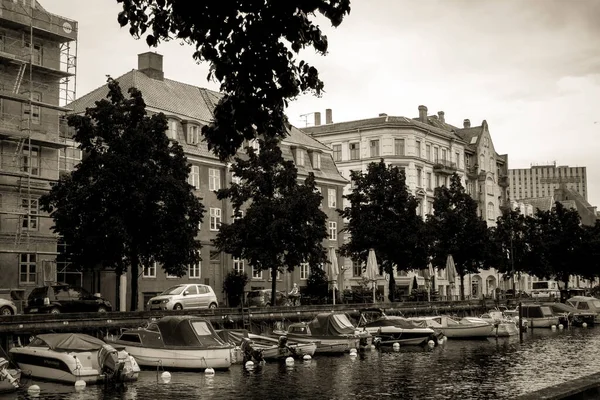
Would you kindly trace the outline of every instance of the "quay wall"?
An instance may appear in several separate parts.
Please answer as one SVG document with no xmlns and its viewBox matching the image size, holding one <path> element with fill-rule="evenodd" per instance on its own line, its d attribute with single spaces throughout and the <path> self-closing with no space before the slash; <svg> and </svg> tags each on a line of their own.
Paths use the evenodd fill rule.
<svg viewBox="0 0 600 400">
<path fill-rule="evenodd" d="M 590 375 L 563 383 L 555 385 L 517 397 L 517 400 L 583 400 L 600 399 L 600 373 L 596 373 Z"/>
</svg>

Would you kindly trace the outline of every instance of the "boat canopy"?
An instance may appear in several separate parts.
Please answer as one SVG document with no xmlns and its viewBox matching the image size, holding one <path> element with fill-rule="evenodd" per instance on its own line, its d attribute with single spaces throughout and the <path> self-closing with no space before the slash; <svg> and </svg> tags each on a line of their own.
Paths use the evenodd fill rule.
<svg viewBox="0 0 600 400">
<path fill-rule="evenodd" d="M 58 351 L 88 351 L 99 350 L 107 343 L 90 335 L 74 333 L 52 333 L 50 334 L 41 334 L 36 336 L 36 340 L 32 341 L 31 345 L 36 346 L 40 344 L 39 341 L 45 343 L 50 349 Z"/>
<path fill-rule="evenodd" d="M 226 344 L 223 341 L 217 334 L 208 320 L 202 318 L 191 316 L 166 316 L 156 322 L 162 336 L 162 339 L 165 346 L 182 346 L 187 347 L 210 346 L 222 346 Z"/>
<path fill-rule="evenodd" d="M 321 313 L 316 316 L 308 325 L 311 331 L 312 335 L 335 336 L 346 335 L 355 333 L 355 328 L 348 318 L 345 314 L 341 314 Z"/>
<path fill-rule="evenodd" d="M 217 331 L 218 336 L 224 341 L 233 344 L 240 344 L 244 338 L 249 338 L 248 330 L 244 329 L 225 329 Z"/>
</svg>

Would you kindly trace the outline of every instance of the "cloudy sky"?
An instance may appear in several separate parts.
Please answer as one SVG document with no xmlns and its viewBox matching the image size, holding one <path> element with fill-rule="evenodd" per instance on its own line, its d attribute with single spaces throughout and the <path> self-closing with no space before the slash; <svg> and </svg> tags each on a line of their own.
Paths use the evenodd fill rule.
<svg viewBox="0 0 600 400">
<path fill-rule="evenodd" d="M 320 99 L 307 95 L 292 103 L 288 111 L 289 118 L 298 128 L 306 125 L 301 115 L 332 108 L 334 122 L 373 117 L 382 112 L 392 115 L 417 117 L 419 105 L 427 105 L 430 114 L 445 110 L 447 122 L 460 126 L 466 117 L 474 126 L 487 119 L 497 152 L 509 155 L 509 168 L 527 168 L 532 164 L 542 164 L 556 161 L 557 165 L 586 166 L 588 171 L 589 202 L 600 206 L 600 43 L 600 0 L 352 0 L 352 12 L 338 29 L 334 29 L 323 23 L 321 27 L 329 36 L 329 53 L 325 58 L 308 52 L 305 57 L 319 69 L 327 91 Z M 120 29 L 116 19 L 120 7 L 115 0 L 40 0 L 46 10 L 79 21 L 77 92 L 80 96 L 103 84 L 107 74 L 116 77 L 137 66 L 137 54 L 148 50 L 144 41 L 131 38 L 126 28 Z M 164 71 L 168 78 L 217 90 L 217 85 L 206 81 L 207 65 L 197 65 L 191 58 L 192 49 L 174 42 L 161 45 L 157 51 L 164 55 Z"/>
</svg>

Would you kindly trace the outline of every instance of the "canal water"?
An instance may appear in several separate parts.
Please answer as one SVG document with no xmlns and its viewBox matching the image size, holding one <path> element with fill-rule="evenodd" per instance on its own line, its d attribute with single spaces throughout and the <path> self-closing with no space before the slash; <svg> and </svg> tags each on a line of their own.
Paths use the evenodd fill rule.
<svg viewBox="0 0 600 400">
<path fill-rule="evenodd" d="M 73 386 L 41 382 L 27 381 L 25 385 L 38 384 L 41 389 L 39 399 L 99 400 L 226 399 L 351 399 L 506 399 L 600 371 L 600 328 L 577 328 L 553 331 L 539 329 L 527 334 L 523 343 L 517 338 L 476 341 L 449 341 L 435 349 L 426 349 L 405 347 L 397 351 L 367 351 L 354 358 L 349 355 L 315 357 L 310 362 L 296 361 L 292 368 L 283 364 L 271 363 L 249 372 L 240 365 L 235 365 L 227 372 L 218 371 L 212 378 L 201 373 L 173 372 L 169 383 L 163 382 L 157 371 L 142 371 L 139 381 L 116 388 L 106 388 L 102 386 L 89 386 L 78 393 Z M 31 399 L 26 390 L 3 397 L 9 399 Z"/>
</svg>

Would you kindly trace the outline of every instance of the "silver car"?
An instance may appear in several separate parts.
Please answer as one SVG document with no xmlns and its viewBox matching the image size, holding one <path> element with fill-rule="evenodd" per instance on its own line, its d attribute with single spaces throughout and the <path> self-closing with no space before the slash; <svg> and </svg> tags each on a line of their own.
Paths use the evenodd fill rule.
<svg viewBox="0 0 600 400">
<path fill-rule="evenodd" d="M 0 298 L 0 316 L 6 316 L 13 315 L 17 314 L 17 308 L 14 302 L 12 301 Z"/>
<path fill-rule="evenodd" d="M 167 289 L 157 296 L 150 299 L 147 305 L 150 310 L 177 310 L 188 309 L 211 308 L 216 308 L 218 304 L 217 298 L 213 290 L 210 286 L 202 284 L 180 284 Z"/>
</svg>

